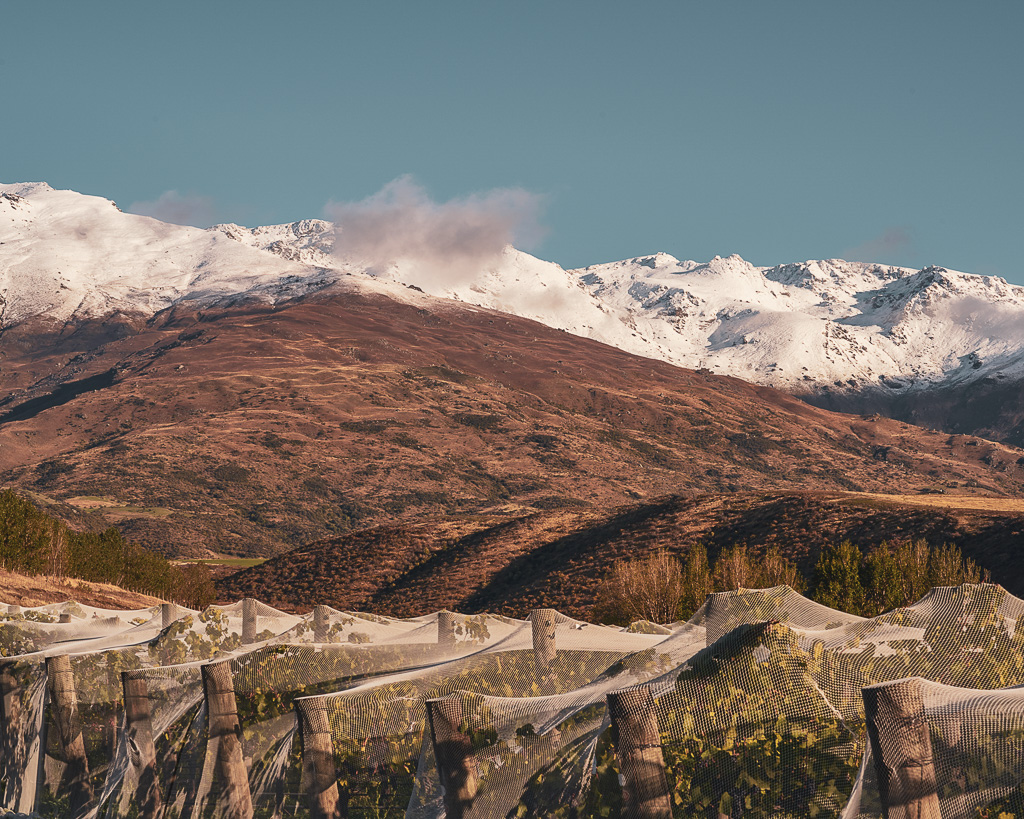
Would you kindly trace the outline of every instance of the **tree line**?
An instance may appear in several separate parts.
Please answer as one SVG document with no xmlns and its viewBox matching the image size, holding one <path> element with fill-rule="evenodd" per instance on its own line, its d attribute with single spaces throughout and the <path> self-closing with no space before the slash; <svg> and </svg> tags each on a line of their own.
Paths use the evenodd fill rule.
<svg viewBox="0 0 1024 819">
<path fill-rule="evenodd" d="M 920 539 L 896 544 L 884 543 L 866 556 L 850 540 L 824 547 L 812 574 L 807 577 L 775 547 L 756 553 L 743 544 L 723 550 L 712 563 L 703 544 L 691 548 L 684 561 L 663 549 L 642 558 L 617 563 L 601 587 L 594 611 L 594 619 L 624 625 L 637 620 L 667 623 L 690 618 L 710 593 L 745 588 L 767 588 L 785 584 L 826 606 L 868 618 L 917 601 L 931 588 L 989 581 L 988 573 L 950 544 L 933 547 Z"/>
<path fill-rule="evenodd" d="M 0 567 L 18 573 L 110 583 L 132 591 L 149 594 L 196 608 L 206 607 L 214 598 L 214 587 L 207 568 L 198 565 L 174 566 L 160 555 L 127 541 L 114 526 L 100 532 L 76 532 L 9 490 L 0 491 Z"/>
</svg>

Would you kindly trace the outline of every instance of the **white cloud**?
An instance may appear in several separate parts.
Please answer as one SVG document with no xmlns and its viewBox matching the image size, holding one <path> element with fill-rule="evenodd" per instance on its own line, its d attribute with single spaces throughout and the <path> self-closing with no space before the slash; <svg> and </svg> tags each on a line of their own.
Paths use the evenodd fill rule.
<svg viewBox="0 0 1024 819">
<path fill-rule="evenodd" d="M 327 216 L 339 226 L 334 253 L 373 271 L 395 263 L 414 265 L 419 274 L 429 276 L 436 282 L 460 283 L 467 280 L 498 260 L 505 246 L 511 244 L 521 248 L 533 246 L 544 233 L 538 221 L 542 197 L 519 188 L 499 189 L 437 203 L 410 176 L 403 176 L 386 185 L 381 191 L 359 202 L 330 202 L 325 209 Z"/>
</svg>

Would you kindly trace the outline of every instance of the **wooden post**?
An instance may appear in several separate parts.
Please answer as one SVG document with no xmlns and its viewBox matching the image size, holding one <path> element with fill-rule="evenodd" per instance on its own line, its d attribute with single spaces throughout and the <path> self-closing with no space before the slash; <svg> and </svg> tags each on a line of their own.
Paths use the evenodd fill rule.
<svg viewBox="0 0 1024 819">
<path fill-rule="evenodd" d="M 470 737 L 460 730 L 463 720 L 462 698 L 456 694 L 444 698 L 426 701 L 427 713 L 438 773 L 444 792 L 444 803 L 447 819 L 464 819 L 476 797 L 478 784 Z"/>
<path fill-rule="evenodd" d="M 329 719 L 329 711 L 325 703 L 319 699 L 300 700 L 298 710 L 303 747 L 304 780 L 308 786 L 307 796 L 312 819 L 345 819 L 348 815 L 348 794 L 340 795 L 338 786 L 334 755 L 333 741 Z"/>
<path fill-rule="evenodd" d="M 324 643 L 329 641 L 329 608 L 324 605 L 316 605 L 313 611 L 314 633 L 314 641 L 317 643 Z"/>
<path fill-rule="evenodd" d="M 446 610 L 441 610 L 438 614 L 437 618 L 438 634 L 437 642 L 438 646 L 451 649 L 456 646 L 455 622 L 455 617 L 454 613 Z"/>
<path fill-rule="evenodd" d="M 133 752 L 129 756 L 137 774 L 137 783 L 134 804 L 138 806 L 141 817 L 156 817 L 161 807 L 161 796 L 157 775 L 157 763 L 151 718 L 151 706 L 145 672 L 141 670 L 122 671 L 121 677 L 124 695 L 126 739 Z"/>
<path fill-rule="evenodd" d="M 941 819 L 929 728 L 925 718 L 920 679 L 914 678 L 862 688 L 868 734 L 886 819 Z"/>
<path fill-rule="evenodd" d="M 223 815 L 226 819 L 252 819 L 253 808 L 241 741 L 241 731 L 238 716 L 230 659 L 202 666 L 202 677 L 207 711 L 209 742 L 207 754 L 214 754 L 214 777 L 220 780 Z"/>
<path fill-rule="evenodd" d="M 163 603 L 160 605 L 161 623 L 161 629 L 167 629 L 177 618 L 177 605 L 172 603 Z"/>
<path fill-rule="evenodd" d="M 530 617 L 532 628 L 532 636 L 536 670 L 538 677 L 546 677 L 550 672 L 552 663 L 556 655 L 556 644 L 555 625 L 558 614 L 556 609 L 536 609 L 531 612 Z"/>
<path fill-rule="evenodd" d="M 666 776 L 659 729 L 652 694 L 649 687 L 645 685 L 607 695 L 607 699 L 612 727 L 612 739 L 615 746 L 623 781 L 623 803 L 627 815 L 633 819 L 672 819 L 672 804 Z"/>
<path fill-rule="evenodd" d="M 0 722 L 2 722 L 2 731 L 0 751 L 0 794 L 3 798 L 3 805 L 17 810 L 21 784 L 20 777 L 27 753 L 23 739 L 21 698 L 22 689 L 9 664 L 5 663 L 0 666 Z"/>
<path fill-rule="evenodd" d="M 257 612 L 256 600 L 251 598 L 245 598 L 242 602 L 242 626 L 241 645 L 248 645 L 256 642 L 257 626 Z"/>
<path fill-rule="evenodd" d="M 66 765 L 64 779 L 69 797 L 69 811 L 73 816 L 83 813 L 93 800 L 94 796 L 89 777 L 89 770 L 71 663 L 68 654 L 46 658 L 47 683 L 50 691 L 52 713 L 57 729 Z"/>
</svg>

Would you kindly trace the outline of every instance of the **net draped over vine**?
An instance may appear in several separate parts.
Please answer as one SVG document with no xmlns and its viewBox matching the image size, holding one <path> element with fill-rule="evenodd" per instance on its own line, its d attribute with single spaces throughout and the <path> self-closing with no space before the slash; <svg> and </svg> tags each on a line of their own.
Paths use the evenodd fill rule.
<svg viewBox="0 0 1024 819">
<path fill-rule="evenodd" d="M 934 589 L 914 605 L 868 619 L 816 605 L 787 587 L 714 594 L 688 622 L 663 626 L 639 621 L 627 629 L 587 624 L 545 608 L 527 619 L 441 612 L 408 620 L 317 607 L 310 615 L 291 615 L 250 600 L 198 612 L 166 607 L 112 613 L 71 604 L 0 613 L 1 808 L 50 816 L 261 816 L 446 817 L 573 817 L 651 815 L 686 817 L 882 817 L 894 791 L 868 741 L 890 742 L 866 703 L 875 689 L 913 684 L 918 742 L 930 747 L 941 817 L 1024 817 L 1024 687 L 1024 603 L 993 584 Z"/>
</svg>

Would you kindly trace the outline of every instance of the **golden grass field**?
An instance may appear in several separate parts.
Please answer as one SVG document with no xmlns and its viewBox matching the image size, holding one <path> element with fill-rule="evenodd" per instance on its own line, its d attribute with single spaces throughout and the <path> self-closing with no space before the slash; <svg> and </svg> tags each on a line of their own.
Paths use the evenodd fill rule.
<svg viewBox="0 0 1024 819">
<path fill-rule="evenodd" d="M 72 578 L 59 578 L 43 576 L 27 576 L 0 569 L 0 603 L 31 607 L 69 600 L 96 607 L 122 610 L 144 608 L 163 602 L 160 598 L 126 590 L 111 584 L 89 582 Z"/>
<path fill-rule="evenodd" d="M 862 498 L 895 504 L 921 507 L 947 509 L 957 509 L 987 512 L 1024 513 L 1024 499 L 1018 498 L 946 495 L 897 495 L 877 493 L 845 493 L 852 498 Z"/>
</svg>

